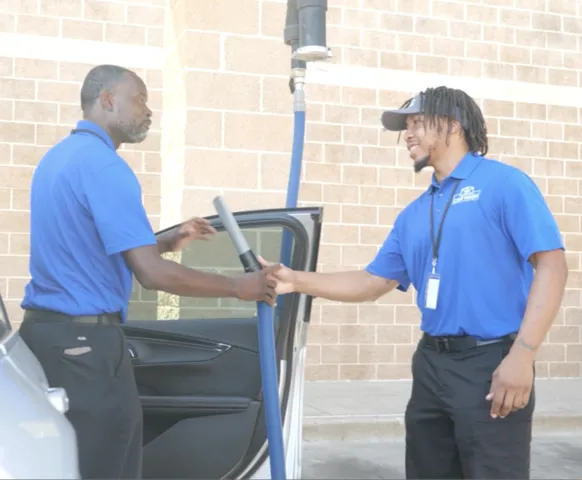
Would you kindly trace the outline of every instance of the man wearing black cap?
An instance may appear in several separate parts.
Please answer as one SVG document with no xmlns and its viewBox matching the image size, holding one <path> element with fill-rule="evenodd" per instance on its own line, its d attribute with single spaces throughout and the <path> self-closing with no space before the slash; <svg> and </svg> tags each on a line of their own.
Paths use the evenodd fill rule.
<svg viewBox="0 0 582 480">
<path fill-rule="evenodd" d="M 324 274 L 297 272 L 283 267 L 273 275 L 278 281 L 277 293 L 298 292 L 335 301 L 350 302 L 374 301 L 395 288 L 405 292 L 412 283 L 417 292 L 417 303 L 422 315 L 421 328 L 423 335 L 412 358 L 412 392 L 406 411 L 406 478 L 526 479 L 530 474 L 530 447 L 534 406 L 534 358 L 559 309 L 567 278 L 565 254 L 559 229 L 538 187 L 523 171 L 486 157 L 488 145 L 484 116 L 475 101 L 461 90 L 441 87 L 427 90 L 407 101 L 400 109 L 384 112 L 381 123 L 387 130 L 403 132 L 416 173 L 429 166 L 435 170 L 429 188 L 402 211 L 376 257 L 364 270 Z"/>
</svg>

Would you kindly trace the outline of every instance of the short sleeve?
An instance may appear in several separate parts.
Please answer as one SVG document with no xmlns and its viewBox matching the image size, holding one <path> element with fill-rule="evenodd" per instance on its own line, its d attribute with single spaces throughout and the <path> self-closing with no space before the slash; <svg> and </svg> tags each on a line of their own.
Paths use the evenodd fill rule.
<svg viewBox="0 0 582 480">
<path fill-rule="evenodd" d="M 407 291 L 411 283 L 401 251 L 400 242 L 402 220 L 400 215 L 399 215 L 392 230 L 384 242 L 373 261 L 366 267 L 366 271 L 373 275 L 398 282 L 399 286 L 397 288 L 403 292 Z"/>
<path fill-rule="evenodd" d="M 85 194 L 89 210 L 93 218 L 107 255 L 112 255 L 146 245 L 156 245 L 156 239 L 142 202 L 141 187 L 135 174 L 125 162 L 120 158 L 90 177 L 85 184 Z"/>
<path fill-rule="evenodd" d="M 527 262 L 531 256 L 538 252 L 564 249 L 562 238 L 556 221 L 538 187 L 530 177 L 519 170 L 511 171 L 502 186 L 502 223 L 505 231 L 513 241 L 522 259 Z"/>
</svg>

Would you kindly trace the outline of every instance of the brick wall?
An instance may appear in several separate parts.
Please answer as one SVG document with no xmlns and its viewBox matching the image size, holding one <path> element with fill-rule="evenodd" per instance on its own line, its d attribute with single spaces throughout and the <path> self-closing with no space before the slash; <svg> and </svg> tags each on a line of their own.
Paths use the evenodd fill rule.
<svg viewBox="0 0 582 480">
<path fill-rule="evenodd" d="M 307 87 L 308 121 L 300 202 L 326 206 L 319 270 L 324 271 L 363 267 L 373 256 L 389 231 L 396 214 L 426 187 L 430 174 L 413 175 L 405 150 L 397 145 L 396 136 L 380 130 L 379 116 L 382 109 L 394 107 L 421 88 L 443 84 L 459 86 L 478 99 L 483 108 L 491 137 L 489 155 L 522 168 L 536 180 L 559 222 L 566 243 L 571 272 L 563 307 L 539 357 L 539 376 L 579 376 L 582 363 L 582 168 L 580 154 L 581 18 L 578 3 L 570 0 L 514 0 L 511 8 L 502 0 L 431 1 L 427 0 L 329 0 L 328 40 L 335 56 L 331 65 L 310 68 Z M 171 0 L 163 17 L 164 1 L 129 0 L 105 2 L 89 0 L 60 11 L 56 7 L 73 3 L 41 0 L 39 4 L 22 0 L 1 4 L 22 11 L 0 13 L 0 32 L 87 39 L 96 56 L 103 48 L 142 72 L 152 90 L 152 105 L 165 113 L 157 116 L 159 132 L 145 144 L 123 154 L 142 175 L 148 210 L 156 224 L 167 226 L 187 216 L 212 213 L 211 198 L 223 192 L 234 209 L 277 207 L 283 204 L 289 165 L 292 99 L 288 90 L 289 49 L 281 42 L 286 3 L 268 0 L 207 1 Z M 27 192 L 31 171 L 43 150 L 69 129 L 77 114 L 78 83 L 86 70 L 65 57 L 36 63 L 32 51 L 27 59 L 4 56 L 0 62 L 0 158 L 3 173 L 0 177 L 0 286 L 9 299 L 15 316 L 27 272 Z M 419 334 L 414 292 L 390 294 L 375 304 L 342 305 L 316 300 L 310 333 L 308 379 L 379 379 L 408 377 L 410 357 Z M 162 60 L 140 67 L 134 55 L 119 53 L 124 45 L 139 46 Z"/>
</svg>

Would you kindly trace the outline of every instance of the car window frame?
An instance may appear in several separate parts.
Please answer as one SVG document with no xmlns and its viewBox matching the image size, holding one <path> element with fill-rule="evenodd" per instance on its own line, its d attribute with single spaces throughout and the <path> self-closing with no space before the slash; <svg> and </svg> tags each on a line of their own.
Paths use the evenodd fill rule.
<svg viewBox="0 0 582 480">
<path fill-rule="evenodd" d="M 2 295 L 0 294 L 0 342 L 3 342 L 6 337 L 12 333 L 13 328 L 8 315 Z"/>
</svg>

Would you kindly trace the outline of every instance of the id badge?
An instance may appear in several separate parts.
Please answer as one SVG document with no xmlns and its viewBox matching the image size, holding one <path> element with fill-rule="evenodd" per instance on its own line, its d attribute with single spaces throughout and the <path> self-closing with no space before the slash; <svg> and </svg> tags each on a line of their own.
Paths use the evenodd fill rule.
<svg viewBox="0 0 582 480">
<path fill-rule="evenodd" d="M 436 274 L 432 273 L 428 276 L 426 288 L 425 303 L 425 308 L 433 310 L 437 308 L 439 287 L 440 287 L 440 276 Z"/>
</svg>

